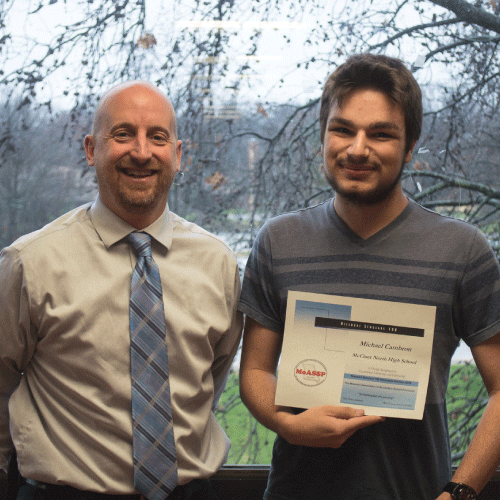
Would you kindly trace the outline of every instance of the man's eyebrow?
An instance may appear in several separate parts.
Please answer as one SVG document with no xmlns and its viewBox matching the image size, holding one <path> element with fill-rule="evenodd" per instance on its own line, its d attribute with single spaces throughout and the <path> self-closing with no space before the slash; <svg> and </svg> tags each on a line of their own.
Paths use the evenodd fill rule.
<svg viewBox="0 0 500 500">
<path fill-rule="evenodd" d="M 328 120 L 328 122 L 329 124 L 336 123 L 343 125 L 349 126 L 353 126 L 354 125 L 352 121 L 340 117 L 336 117 L 334 116 Z"/>
<path fill-rule="evenodd" d="M 121 122 L 115 124 L 109 129 L 110 133 L 112 133 L 117 130 L 121 128 L 124 128 L 129 129 L 134 128 L 132 124 L 128 122 Z"/>
<path fill-rule="evenodd" d="M 110 129 L 110 133 L 112 133 L 117 130 L 121 128 L 133 129 L 137 128 L 135 127 L 137 126 L 129 122 L 121 122 L 116 124 Z M 160 125 L 157 126 L 149 127 L 148 132 L 163 132 L 169 136 L 173 135 L 172 134 L 169 129 L 164 127 Z"/>
<path fill-rule="evenodd" d="M 391 121 L 378 121 L 380 122 L 375 122 L 369 125 L 370 130 L 371 129 L 389 129 L 397 131 L 401 131 L 401 127 L 396 123 Z"/>
<path fill-rule="evenodd" d="M 390 121 L 379 121 L 371 123 L 366 127 L 369 129 L 389 129 L 397 131 L 401 131 L 401 127 L 397 123 Z M 328 123 L 331 124 L 337 123 L 338 124 L 353 127 L 355 126 L 354 122 L 341 117 L 335 117 L 335 116 L 330 119 Z"/>
</svg>

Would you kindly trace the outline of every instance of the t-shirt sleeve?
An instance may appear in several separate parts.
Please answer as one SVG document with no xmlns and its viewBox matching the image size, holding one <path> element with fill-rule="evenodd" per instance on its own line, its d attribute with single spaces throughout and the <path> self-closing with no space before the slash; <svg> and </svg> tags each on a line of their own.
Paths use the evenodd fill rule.
<svg viewBox="0 0 500 500">
<path fill-rule="evenodd" d="M 487 240 L 480 231 L 476 230 L 471 246 L 468 262 L 458 292 L 457 307 L 454 311 L 456 330 L 459 335 L 466 343 L 470 347 L 477 345 L 500 332 L 500 273 L 498 260 Z"/>
<path fill-rule="evenodd" d="M 270 226 L 268 221 L 260 230 L 255 240 L 247 262 L 243 280 L 242 291 L 238 308 L 242 312 L 267 328 L 280 333 L 284 331 L 284 324 L 280 314 L 280 298 L 273 274 L 273 267 L 272 246 L 270 234 Z"/>
</svg>

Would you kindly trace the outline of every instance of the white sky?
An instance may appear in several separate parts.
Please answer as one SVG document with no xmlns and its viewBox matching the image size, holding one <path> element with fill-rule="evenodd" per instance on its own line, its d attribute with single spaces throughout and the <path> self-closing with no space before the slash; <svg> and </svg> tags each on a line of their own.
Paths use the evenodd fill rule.
<svg viewBox="0 0 500 500">
<path fill-rule="evenodd" d="M 320 96 L 324 79 L 333 70 L 336 60 L 329 64 L 321 59 L 307 69 L 297 69 L 297 62 L 315 57 L 338 46 L 334 31 L 331 39 L 324 42 L 324 50 L 314 45 L 307 45 L 305 41 L 318 21 L 325 22 L 329 20 L 336 22 L 344 15 L 345 4 L 351 9 L 361 9 L 365 2 L 323 0 L 324 11 L 311 13 L 306 11 L 299 13 L 292 24 L 287 23 L 286 13 L 288 8 L 292 9 L 297 4 L 292 0 L 282 0 L 279 12 L 275 10 L 268 23 L 264 23 L 250 11 L 251 2 L 245 2 L 237 7 L 245 17 L 241 19 L 233 18 L 229 31 L 235 29 L 244 36 L 234 38 L 230 46 L 230 68 L 245 59 L 243 48 L 238 43 L 247 38 L 257 25 L 263 31 L 257 58 L 247 59 L 255 75 L 248 75 L 240 86 L 238 98 L 242 101 L 281 102 L 293 99 L 301 103 Z M 47 45 L 51 42 L 59 26 L 72 23 L 79 17 L 83 8 L 88 8 L 88 3 L 75 0 L 56 0 L 42 9 L 35 15 L 27 16 L 28 13 L 36 10 L 41 0 L 17 0 L 7 20 L 9 28 L 13 28 L 20 55 L 10 60 L 14 65 L 26 56 L 33 57 L 33 50 L 29 55 L 24 40 L 37 40 Z M 147 31 L 155 35 L 158 42 L 156 58 L 162 61 L 162 50 L 167 50 L 174 35 L 191 22 L 201 20 L 191 18 L 190 9 L 193 0 L 147 0 L 146 5 L 146 17 Z M 393 54 L 403 58 L 409 64 L 415 62 L 420 54 L 418 46 L 410 39 L 401 48 L 401 53 Z M 437 80 L 439 74 L 426 68 L 419 71 L 417 77 L 421 83 Z M 52 88 L 46 88 L 47 96 L 55 100 L 59 95 L 57 81 L 53 81 Z M 408 23 L 416 22 L 413 9 L 408 6 L 399 16 L 408 16 Z M 391 0 L 378 0 L 378 7 L 391 3 Z M 48 47 L 40 46 L 37 50 L 40 57 Z M 220 100 L 229 96 L 227 90 L 219 95 Z M 288 44 L 283 35 L 289 35 L 291 40 Z M 207 28 L 198 27 L 198 34 Z M 177 81 L 182 81 L 182 70 Z M 58 78 L 64 78 L 59 71 Z M 279 83 L 280 78 L 284 79 L 283 84 Z M 367 24 L 372 20 L 366 19 Z"/>
</svg>

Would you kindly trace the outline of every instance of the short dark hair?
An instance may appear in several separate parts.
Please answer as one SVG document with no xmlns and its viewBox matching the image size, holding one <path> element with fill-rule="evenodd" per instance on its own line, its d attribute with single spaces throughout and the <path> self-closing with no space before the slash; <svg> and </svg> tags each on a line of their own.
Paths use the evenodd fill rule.
<svg viewBox="0 0 500 500">
<path fill-rule="evenodd" d="M 422 125 L 422 96 L 420 88 L 414 77 L 401 60 L 383 55 L 378 55 L 365 53 L 352 56 L 335 70 L 327 79 L 322 93 L 320 109 L 320 125 L 321 143 L 323 143 L 329 114 L 333 104 L 341 105 L 343 100 L 352 92 L 359 89 L 372 89 L 382 92 L 402 108 L 405 123 L 406 153 L 410 150 L 412 143 L 416 142 L 420 136 Z"/>
</svg>

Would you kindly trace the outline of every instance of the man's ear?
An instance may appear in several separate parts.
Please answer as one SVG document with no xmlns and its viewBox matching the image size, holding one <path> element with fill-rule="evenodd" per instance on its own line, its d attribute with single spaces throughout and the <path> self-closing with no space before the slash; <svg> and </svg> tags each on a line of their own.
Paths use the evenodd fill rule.
<svg viewBox="0 0 500 500">
<path fill-rule="evenodd" d="M 176 172 L 179 172 L 180 170 L 182 154 L 182 142 L 181 140 L 177 140 L 176 149 L 176 162 L 177 160 L 176 168 Z"/>
<path fill-rule="evenodd" d="M 84 140 L 84 144 L 86 156 L 86 159 L 89 166 L 94 166 L 94 148 L 95 146 L 94 139 L 91 135 L 87 135 Z"/>
<path fill-rule="evenodd" d="M 405 157 L 404 162 L 405 164 L 410 162 L 412 158 L 413 150 L 416 144 L 416 141 L 414 141 L 410 146 L 410 147 Z"/>
</svg>

